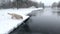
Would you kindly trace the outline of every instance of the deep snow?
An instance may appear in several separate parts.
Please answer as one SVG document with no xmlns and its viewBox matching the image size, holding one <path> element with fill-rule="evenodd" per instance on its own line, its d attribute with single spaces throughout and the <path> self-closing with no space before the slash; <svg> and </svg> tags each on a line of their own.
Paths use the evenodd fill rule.
<svg viewBox="0 0 60 34">
<path fill-rule="evenodd" d="M 27 16 L 27 14 L 28 14 L 34 10 L 41 9 L 43 8 L 22 8 L 20 9 L 0 9 L 0 34 L 8 34 L 8 32 L 17 27 L 18 24 L 20 24 L 30 16 Z M 19 14 L 23 16 L 23 19 L 21 20 L 17 20 L 11 19 L 11 18 L 10 14 L 9 16 L 8 13 L 14 13 Z"/>
</svg>

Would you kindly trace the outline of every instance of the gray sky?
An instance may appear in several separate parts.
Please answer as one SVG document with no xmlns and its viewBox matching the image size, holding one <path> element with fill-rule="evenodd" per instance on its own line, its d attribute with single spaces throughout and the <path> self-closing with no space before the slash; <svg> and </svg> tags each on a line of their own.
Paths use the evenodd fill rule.
<svg viewBox="0 0 60 34">
<path fill-rule="evenodd" d="M 37 2 L 39 2 L 37 3 L 42 2 L 46 4 L 44 5 L 48 5 L 48 6 L 52 4 L 54 2 L 58 2 L 60 0 L 31 0 Z"/>
</svg>

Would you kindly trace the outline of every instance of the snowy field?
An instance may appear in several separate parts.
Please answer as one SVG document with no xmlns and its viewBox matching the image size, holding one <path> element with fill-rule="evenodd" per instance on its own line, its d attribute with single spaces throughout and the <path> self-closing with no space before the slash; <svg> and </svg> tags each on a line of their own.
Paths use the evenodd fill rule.
<svg viewBox="0 0 60 34">
<path fill-rule="evenodd" d="M 8 34 L 8 32 L 9 32 L 13 29 L 17 27 L 17 25 L 21 24 L 24 20 L 26 20 L 29 16 L 26 15 L 28 14 L 34 10 L 41 9 L 43 8 L 22 8 L 24 9 L 20 8 L 22 9 L 0 9 L 0 34 Z M 15 13 L 23 16 L 23 19 L 17 20 L 11 19 L 11 17 L 12 16 L 8 15 L 8 13 Z"/>
</svg>

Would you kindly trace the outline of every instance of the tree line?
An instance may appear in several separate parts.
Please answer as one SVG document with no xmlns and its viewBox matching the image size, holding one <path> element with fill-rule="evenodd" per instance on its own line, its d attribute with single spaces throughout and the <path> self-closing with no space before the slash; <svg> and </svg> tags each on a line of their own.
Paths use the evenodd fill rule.
<svg viewBox="0 0 60 34">
<path fill-rule="evenodd" d="M 27 8 L 33 6 L 37 8 L 40 7 L 44 7 L 44 3 L 39 2 L 41 3 L 34 2 L 30 0 L 15 0 L 12 2 L 10 1 L 6 3 L 3 3 L 0 7 L 1 8 Z"/>
<path fill-rule="evenodd" d="M 52 8 L 53 8 L 55 7 L 60 8 L 60 1 L 58 2 L 59 3 L 55 2 L 52 4 Z"/>
</svg>

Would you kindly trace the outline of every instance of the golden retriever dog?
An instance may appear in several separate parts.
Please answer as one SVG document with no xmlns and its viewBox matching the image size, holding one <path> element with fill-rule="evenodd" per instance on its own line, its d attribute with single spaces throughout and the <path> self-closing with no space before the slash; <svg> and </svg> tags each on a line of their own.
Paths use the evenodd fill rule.
<svg viewBox="0 0 60 34">
<path fill-rule="evenodd" d="M 18 19 L 22 19 L 24 18 L 20 15 L 13 13 L 7 13 L 13 17 L 10 18 L 15 19 L 13 18 Z"/>
</svg>

